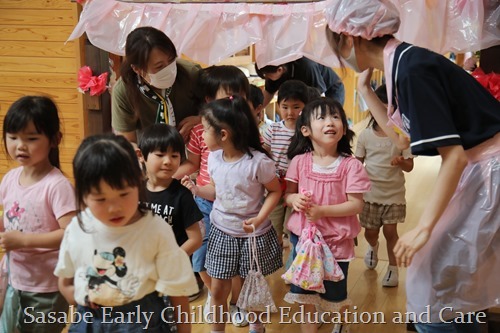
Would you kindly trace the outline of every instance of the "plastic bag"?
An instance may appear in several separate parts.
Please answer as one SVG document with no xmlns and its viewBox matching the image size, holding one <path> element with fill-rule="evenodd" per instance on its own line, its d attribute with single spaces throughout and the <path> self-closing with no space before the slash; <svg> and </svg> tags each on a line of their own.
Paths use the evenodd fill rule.
<svg viewBox="0 0 500 333">
<path fill-rule="evenodd" d="M 277 309 L 272 297 L 269 287 L 265 278 L 262 274 L 258 261 L 256 241 L 256 238 L 253 234 L 248 241 L 250 249 L 250 268 L 241 290 L 237 303 L 237 306 L 248 311 L 254 311 L 261 312 L 270 310 L 272 312 L 277 312 Z M 254 262 L 257 270 L 254 270 Z"/>
</svg>

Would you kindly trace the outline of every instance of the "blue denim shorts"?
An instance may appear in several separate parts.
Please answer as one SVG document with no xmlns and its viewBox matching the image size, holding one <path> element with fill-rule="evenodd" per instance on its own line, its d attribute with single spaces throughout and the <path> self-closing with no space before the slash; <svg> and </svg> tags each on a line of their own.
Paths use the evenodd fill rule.
<svg viewBox="0 0 500 333">
<path fill-rule="evenodd" d="M 323 282 L 326 292 L 318 295 L 323 299 L 333 302 L 339 302 L 343 301 L 347 299 L 347 282 L 349 262 L 338 262 L 339 265 L 343 272 L 345 276 L 343 280 L 336 282 L 324 280 Z M 290 293 L 301 294 L 318 294 L 317 292 L 303 289 L 299 287 L 292 284 L 290 288 Z M 292 245 L 292 253 L 294 260 L 297 254 L 296 250 L 296 246 L 298 242 L 298 236 L 292 233 L 290 235 L 290 241 Z"/>
<path fill-rule="evenodd" d="M 205 227 L 205 233 L 201 247 L 194 252 L 192 256 L 192 266 L 194 272 L 198 272 L 205 271 L 205 260 L 207 251 L 208 237 L 210 230 L 211 223 L 210 222 L 210 214 L 212 210 L 213 206 L 213 202 L 199 197 L 195 197 L 195 201 L 199 209 L 203 215 L 203 219 Z"/>
</svg>

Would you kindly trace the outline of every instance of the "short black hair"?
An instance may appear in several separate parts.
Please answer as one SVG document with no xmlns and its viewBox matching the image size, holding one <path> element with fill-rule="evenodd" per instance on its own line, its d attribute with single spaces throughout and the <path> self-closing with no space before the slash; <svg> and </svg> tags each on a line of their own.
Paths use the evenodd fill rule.
<svg viewBox="0 0 500 333">
<path fill-rule="evenodd" d="M 292 99 L 301 101 L 305 104 L 307 104 L 309 100 L 309 93 L 308 86 L 304 82 L 297 80 L 287 80 L 281 85 L 278 91 L 278 95 L 277 99 L 278 105 L 282 101 L 286 101 Z"/>
<path fill-rule="evenodd" d="M 252 84 L 250 86 L 250 94 L 248 100 L 251 102 L 254 109 L 263 104 L 264 100 L 264 96 L 262 91 L 261 88 L 258 87 Z"/>
<path fill-rule="evenodd" d="M 145 160 L 147 160 L 149 154 L 159 149 L 162 152 L 166 152 L 170 146 L 175 153 L 180 153 L 181 159 L 181 163 L 186 159 L 185 146 L 183 138 L 175 127 L 162 123 L 158 123 L 150 126 L 145 129 L 144 130 L 139 141 L 138 146 Z"/>
</svg>

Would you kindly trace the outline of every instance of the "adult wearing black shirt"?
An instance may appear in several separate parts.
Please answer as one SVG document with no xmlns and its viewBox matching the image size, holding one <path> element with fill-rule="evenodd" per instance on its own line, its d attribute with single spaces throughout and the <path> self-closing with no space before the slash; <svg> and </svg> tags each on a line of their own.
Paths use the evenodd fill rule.
<svg viewBox="0 0 500 333">
<path fill-rule="evenodd" d="M 327 97 L 333 98 L 343 104 L 345 93 L 344 86 L 339 76 L 330 68 L 315 62 L 307 58 L 303 57 L 297 60 L 277 66 L 270 65 L 259 68 L 257 63 L 255 64 L 256 72 L 261 78 L 265 79 L 264 100 L 263 106 L 267 106 L 284 81 L 293 79 L 302 81 L 307 85 L 315 88 Z"/>
</svg>

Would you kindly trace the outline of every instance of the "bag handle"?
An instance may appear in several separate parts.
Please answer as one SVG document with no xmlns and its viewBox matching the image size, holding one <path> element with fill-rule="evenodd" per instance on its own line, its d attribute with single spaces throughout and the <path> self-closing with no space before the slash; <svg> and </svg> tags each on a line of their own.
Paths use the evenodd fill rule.
<svg viewBox="0 0 500 333">
<path fill-rule="evenodd" d="M 253 230 L 252 234 L 249 238 L 248 242 L 249 246 L 250 261 L 250 265 L 249 269 L 253 271 L 253 263 L 255 262 L 257 270 L 257 271 L 261 272 L 260 266 L 258 260 L 257 252 L 257 248 L 255 232 L 255 227 L 253 224 L 251 225 Z"/>
</svg>

